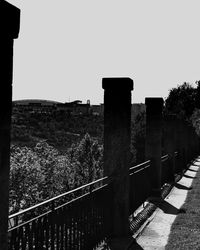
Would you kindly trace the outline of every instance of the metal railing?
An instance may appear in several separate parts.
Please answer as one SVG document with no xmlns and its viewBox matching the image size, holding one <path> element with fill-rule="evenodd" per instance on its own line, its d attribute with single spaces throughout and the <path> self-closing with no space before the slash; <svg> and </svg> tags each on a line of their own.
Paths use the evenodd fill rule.
<svg viewBox="0 0 200 250">
<path fill-rule="evenodd" d="M 109 218 L 111 218 L 110 213 L 109 204 L 111 204 L 112 190 L 110 184 L 104 184 L 109 178 L 106 177 L 65 193 L 34 206 L 9 216 L 9 229 L 8 233 L 9 239 L 9 249 L 16 250 L 20 249 L 24 250 L 29 249 L 75 249 L 79 250 L 86 249 L 92 249 L 96 246 L 109 235 Z"/>
<path fill-rule="evenodd" d="M 168 154 L 167 154 L 161 157 L 161 186 L 162 186 L 166 183 L 170 181 L 170 177 L 171 177 L 170 175 L 172 166 L 171 166 L 170 162 L 170 158 Z"/>
<path fill-rule="evenodd" d="M 9 250 L 56 249 L 68 249 L 85 250 L 94 249 L 104 240 L 109 237 L 112 232 L 112 224 L 113 186 L 108 176 L 62 194 L 56 197 L 9 216 L 9 228 L 8 232 L 9 240 Z M 152 162 L 148 160 L 129 169 L 130 181 L 130 215 L 146 201 L 152 192 L 151 180 L 150 179 Z M 161 157 L 162 169 L 162 184 L 166 183 L 169 179 L 170 165 L 170 158 L 168 154 Z M 179 164 L 178 152 L 174 152 L 176 166 Z"/>
<path fill-rule="evenodd" d="M 150 195 L 151 193 L 151 184 L 149 176 L 150 164 L 151 164 L 150 160 L 149 160 L 145 162 L 137 165 L 130 168 L 129 173 L 130 171 L 130 214 L 132 214 L 139 206 L 143 204 Z"/>
</svg>

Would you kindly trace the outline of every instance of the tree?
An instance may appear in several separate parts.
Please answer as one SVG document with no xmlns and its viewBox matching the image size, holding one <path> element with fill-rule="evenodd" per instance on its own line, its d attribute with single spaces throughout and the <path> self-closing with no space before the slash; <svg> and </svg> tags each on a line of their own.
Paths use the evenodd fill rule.
<svg viewBox="0 0 200 250">
<path fill-rule="evenodd" d="M 42 198 L 43 200 L 58 195 L 60 190 L 60 183 L 56 181 L 55 180 L 56 176 L 58 173 L 58 152 L 55 148 L 51 146 L 45 141 L 40 141 L 42 142 L 37 143 L 34 149 L 34 151 L 37 155 L 39 160 L 40 168 L 43 176 L 42 187 L 41 186 L 42 192 Z"/>
<path fill-rule="evenodd" d="M 195 105 L 197 109 L 200 109 L 200 80 L 198 81 L 196 81 L 195 84 L 197 85 L 196 92 Z"/>
<path fill-rule="evenodd" d="M 179 118 L 185 119 L 189 119 L 193 112 L 195 108 L 197 100 L 196 97 L 197 89 L 195 88 L 190 84 L 185 82 L 181 85 L 178 85 L 177 88 L 172 88 L 170 91 L 168 96 L 165 101 L 165 111 L 167 114 L 170 113 L 176 114 Z"/>
<path fill-rule="evenodd" d="M 32 148 L 11 145 L 11 153 L 10 190 L 10 213 L 13 213 L 31 206 L 70 190 L 99 178 L 103 176 L 103 149 L 101 145 L 87 134 L 86 134 L 79 144 L 74 145 L 64 154 L 60 154 L 57 149 L 51 146 L 44 140 L 37 143 L 35 147 L 31 149 Z"/>
<path fill-rule="evenodd" d="M 194 128 L 195 128 L 195 130 L 198 136 L 200 136 L 200 109 L 195 109 L 190 119 Z"/>
<path fill-rule="evenodd" d="M 12 145 L 11 148 L 10 167 L 11 165 L 10 174 L 10 214 L 19 211 L 19 210 L 27 207 L 40 201 L 41 194 L 42 190 L 39 188 L 42 184 L 43 178 L 39 162 L 39 159 L 36 153 L 32 150 L 26 147 L 21 148 L 17 146 Z"/>
<path fill-rule="evenodd" d="M 75 178 L 74 182 L 76 183 L 76 186 L 80 186 L 84 184 L 88 183 L 103 176 L 103 146 L 99 145 L 97 140 L 92 139 L 89 134 L 86 134 L 77 147 L 73 146 L 68 152 L 69 159 L 71 163 L 71 165 L 74 169 L 75 173 Z"/>
<path fill-rule="evenodd" d="M 146 127 L 146 121 L 145 112 L 142 112 L 138 114 L 135 119 L 132 123 L 131 126 L 131 135 L 132 133 L 131 140 L 131 152 L 133 157 L 132 158 L 132 163 L 134 164 L 143 162 L 145 159 L 145 145 Z"/>
</svg>

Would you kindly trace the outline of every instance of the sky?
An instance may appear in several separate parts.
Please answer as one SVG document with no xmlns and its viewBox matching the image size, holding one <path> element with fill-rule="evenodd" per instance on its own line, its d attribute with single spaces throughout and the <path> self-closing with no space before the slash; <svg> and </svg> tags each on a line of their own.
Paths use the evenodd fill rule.
<svg viewBox="0 0 200 250">
<path fill-rule="evenodd" d="M 88 99 L 94 104 L 103 103 L 102 77 L 131 77 L 134 82 L 134 89 L 132 93 L 132 103 L 144 102 L 145 97 L 161 97 L 166 98 L 170 89 L 185 82 L 195 83 L 196 80 L 200 80 L 200 17 L 199 13 L 200 5 L 199 0 L 121 0 L 10 0 L 8 1 L 21 9 L 21 22 L 19 38 L 15 40 L 14 55 L 13 100 L 32 98 L 53 100 L 64 102 L 76 100 L 82 100 L 84 104 Z"/>
</svg>

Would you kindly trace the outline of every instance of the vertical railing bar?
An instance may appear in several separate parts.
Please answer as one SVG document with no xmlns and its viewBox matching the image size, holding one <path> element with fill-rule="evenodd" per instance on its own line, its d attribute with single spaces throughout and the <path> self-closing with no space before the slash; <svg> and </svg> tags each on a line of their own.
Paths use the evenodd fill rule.
<svg viewBox="0 0 200 250">
<path fill-rule="evenodd" d="M 51 250 L 54 250 L 55 248 L 55 226 L 54 222 L 55 210 L 55 206 L 54 201 L 52 201 L 51 206 L 52 211 L 51 214 Z"/>
</svg>

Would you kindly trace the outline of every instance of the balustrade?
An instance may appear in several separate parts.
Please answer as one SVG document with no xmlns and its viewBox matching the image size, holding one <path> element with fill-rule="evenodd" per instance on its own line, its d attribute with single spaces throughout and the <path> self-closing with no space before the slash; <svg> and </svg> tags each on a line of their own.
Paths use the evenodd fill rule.
<svg viewBox="0 0 200 250">
<path fill-rule="evenodd" d="M 2 62 L 1 73 L 2 81 L 0 95 L 0 137 L 1 141 L 0 148 L 0 188 L 1 192 L 0 201 L 0 250 L 7 250 L 7 244 L 11 250 L 42 249 L 74 249 L 81 250 L 95 249 L 103 240 L 116 238 L 129 237 L 130 233 L 129 216 L 133 214 L 136 209 L 147 201 L 150 196 L 160 197 L 162 187 L 167 183 L 173 183 L 177 174 L 183 172 L 189 162 L 196 156 L 199 151 L 200 144 L 194 129 L 184 121 L 177 120 L 174 115 L 163 118 L 163 98 L 146 98 L 146 161 L 135 166 L 131 164 L 130 144 L 131 140 L 131 92 L 133 88 L 133 81 L 129 78 L 103 78 L 104 98 L 104 172 L 106 177 L 95 181 L 19 212 L 8 217 L 8 191 L 10 144 L 10 132 L 12 97 L 12 71 L 13 49 L 13 39 L 18 38 L 20 10 L 3 0 L 0 3 L 0 21 L 4 24 L 2 30 L 2 37 L 0 45 Z"/>
</svg>

